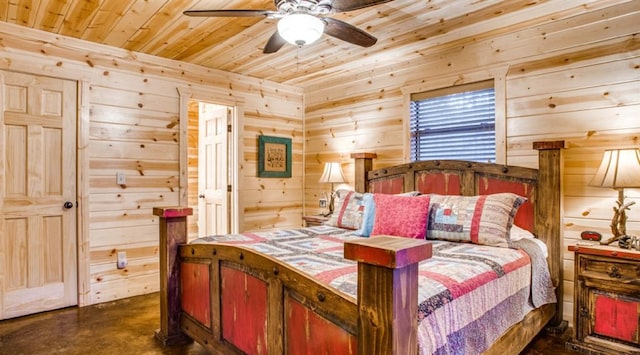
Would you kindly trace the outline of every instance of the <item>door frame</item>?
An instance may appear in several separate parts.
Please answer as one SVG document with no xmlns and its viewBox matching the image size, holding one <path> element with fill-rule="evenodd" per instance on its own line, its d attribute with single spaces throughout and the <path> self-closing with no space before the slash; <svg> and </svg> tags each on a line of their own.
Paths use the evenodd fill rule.
<svg viewBox="0 0 640 355">
<path fill-rule="evenodd" d="M 78 84 L 77 101 L 77 119 L 76 123 L 77 127 L 76 152 L 76 176 L 77 206 L 76 210 L 77 218 L 77 247 L 78 307 L 82 307 L 91 304 L 90 246 L 89 205 L 89 198 L 90 184 L 89 179 L 90 165 L 89 152 L 90 130 L 90 82 L 86 80 L 80 80 L 76 79 Z"/>
<path fill-rule="evenodd" d="M 232 186 L 229 200 L 230 208 L 230 218 L 229 233 L 238 233 L 242 222 L 240 212 L 241 208 L 238 190 L 239 182 L 241 178 L 239 174 L 240 159 L 242 156 L 242 146 L 239 142 L 242 135 L 242 128 L 238 122 L 242 122 L 243 110 L 244 102 L 242 98 L 232 96 L 227 93 L 218 92 L 214 90 L 198 89 L 191 87 L 189 88 L 178 88 L 180 100 L 180 175 L 179 180 L 180 190 L 179 204 L 183 206 L 188 204 L 188 105 L 189 101 L 200 101 L 225 106 L 232 108 L 233 112 L 231 119 L 232 132 L 229 136 L 228 145 L 228 160 L 229 178 L 228 183 Z"/>
</svg>

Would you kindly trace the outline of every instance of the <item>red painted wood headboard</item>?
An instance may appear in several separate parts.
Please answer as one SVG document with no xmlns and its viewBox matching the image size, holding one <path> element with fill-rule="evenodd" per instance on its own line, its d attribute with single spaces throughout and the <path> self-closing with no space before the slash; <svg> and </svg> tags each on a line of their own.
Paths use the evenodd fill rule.
<svg viewBox="0 0 640 355">
<path fill-rule="evenodd" d="M 368 172 L 367 181 L 367 191 L 375 193 L 398 193 L 410 191 L 418 191 L 424 194 L 432 193 L 446 195 L 484 195 L 503 192 L 511 192 L 527 198 L 527 202 L 520 207 L 516 216 L 514 223 L 519 226 L 530 231 L 535 232 L 535 215 L 536 189 L 539 170 L 513 166 L 502 166 L 494 164 L 446 160 L 441 161 L 426 161 L 406 164 L 387 169 L 380 169 Z"/>
</svg>

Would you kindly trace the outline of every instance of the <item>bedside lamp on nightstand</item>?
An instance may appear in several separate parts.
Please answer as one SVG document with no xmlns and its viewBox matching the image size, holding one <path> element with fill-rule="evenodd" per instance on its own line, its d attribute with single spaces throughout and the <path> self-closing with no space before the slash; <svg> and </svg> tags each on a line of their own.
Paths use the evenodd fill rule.
<svg viewBox="0 0 640 355">
<path fill-rule="evenodd" d="M 328 207 L 329 207 L 329 212 L 325 216 L 331 215 L 333 213 L 335 192 L 333 188 L 334 183 L 345 183 L 346 181 L 339 162 L 327 162 L 324 166 L 324 170 L 322 175 L 319 181 L 321 183 L 331 183 L 331 190 Z"/>
<path fill-rule="evenodd" d="M 618 190 L 618 199 L 616 202 L 616 207 L 613 207 L 614 213 L 611 224 L 611 230 L 614 237 L 601 241 L 601 244 L 609 244 L 617 240 L 626 235 L 626 212 L 635 202 L 633 201 L 625 203 L 624 188 L 640 188 L 640 150 L 636 149 L 614 149 L 605 151 L 600 165 L 594 177 L 590 183 L 591 186 L 606 187 Z"/>
</svg>

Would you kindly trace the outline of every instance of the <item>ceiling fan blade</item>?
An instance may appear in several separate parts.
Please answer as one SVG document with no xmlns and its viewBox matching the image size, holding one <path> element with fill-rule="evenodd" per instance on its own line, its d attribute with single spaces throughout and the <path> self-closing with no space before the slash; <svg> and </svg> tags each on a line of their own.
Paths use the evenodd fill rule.
<svg viewBox="0 0 640 355">
<path fill-rule="evenodd" d="M 237 9 L 230 9 L 228 10 L 192 10 L 184 11 L 183 14 L 188 16 L 201 17 L 254 17 L 261 16 L 268 17 L 280 14 L 278 11 L 266 10 Z"/>
<path fill-rule="evenodd" d="M 376 38 L 364 31 L 343 21 L 327 17 L 322 19 L 326 22 L 324 33 L 347 42 L 349 42 L 364 47 L 369 47 L 373 45 L 377 42 Z"/>
<path fill-rule="evenodd" d="M 346 12 L 360 9 L 381 4 L 386 3 L 393 0 L 334 0 L 331 5 L 333 9 L 337 12 Z"/>
<path fill-rule="evenodd" d="M 263 53 L 267 54 L 276 52 L 283 47 L 286 42 L 279 34 L 277 30 L 276 30 L 272 36 L 269 39 L 263 51 Z"/>
</svg>

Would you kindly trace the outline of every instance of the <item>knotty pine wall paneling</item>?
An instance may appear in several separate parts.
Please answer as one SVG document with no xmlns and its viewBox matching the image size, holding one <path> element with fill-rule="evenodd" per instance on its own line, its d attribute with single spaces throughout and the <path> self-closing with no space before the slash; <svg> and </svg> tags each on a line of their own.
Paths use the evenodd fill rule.
<svg viewBox="0 0 640 355">
<path fill-rule="evenodd" d="M 605 148 L 640 147 L 640 8 L 640 1 L 594 1 L 587 6 L 570 1 L 545 3 L 546 13 L 521 11 L 502 16 L 499 21 L 487 21 L 460 28 L 443 21 L 439 32 L 423 40 L 424 50 L 416 46 L 414 54 L 403 57 L 403 65 L 386 65 L 382 59 L 374 63 L 364 71 L 360 68 L 345 68 L 337 74 L 315 79 L 305 92 L 306 112 L 306 165 L 305 206 L 308 211 L 317 209 L 318 195 L 327 188 L 317 182 L 324 162 L 334 160 L 342 162 L 347 179 L 353 180 L 353 165 L 348 155 L 353 152 L 375 152 L 379 157 L 373 161 L 376 168 L 404 162 L 406 134 L 404 128 L 405 113 L 403 88 L 441 82 L 451 85 L 466 82 L 468 78 L 503 67 L 509 68 L 505 73 L 506 137 L 506 164 L 537 167 L 537 152 L 532 149 L 532 142 L 540 140 L 565 140 L 567 144 L 563 180 L 564 234 L 565 246 L 576 241 L 583 230 L 596 230 L 607 236 L 616 194 L 614 190 L 588 186 Z M 572 322 L 573 298 L 573 255 L 564 249 L 563 318 Z M 629 213 L 628 232 L 640 236 L 640 207 L 634 205 Z M 628 198 L 640 202 L 640 190 L 626 189 Z"/>
<path fill-rule="evenodd" d="M 192 240 L 198 237 L 198 218 L 199 210 L 198 203 L 199 187 L 198 182 L 199 168 L 198 170 L 199 158 L 198 144 L 199 138 L 199 121 L 198 123 L 199 108 L 198 101 L 190 100 L 188 103 L 188 143 L 187 171 L 188 181 L 188 198 L 187 196 L 188 205 L 193 208 L 193 216 L 187 219 L 188 227 L 188 240 Z"/>
<path fill-rule="evenodd" d="M 302 90 L 295 87 L 237 75 L 96 44 L 0 22 L 3 46 L 0 50 L 0 69 L 78 80 L 81 84 L 79 115 L 79 195 L 79 304 L 84 305 L 108 301 L 157 291 L 159 287 L 158 264 L 158 220 L 152 213 L 152 206 L 185 204 L 189 168 L 188 153 L 182 158 L 180 146 L 180 90 L 207 93 L 212 97 L 235 97 L 242 101 L 239 145 L 238 168 L 239 212 L 242 216 L 240 230 L 301 226 L 303 144 L 302 135 L 303 99 Z M 293 138 L 293 176 L 289 179 L 257 179 L 257 138 L 260 133 Z M 116 257 L 118 250 L 127 252 L 128 266 L 124 269 L 116 269 Z M 126 183 L 121 185 L 116 183 L 116 172 L 125 173 Z"/>
</svg>

